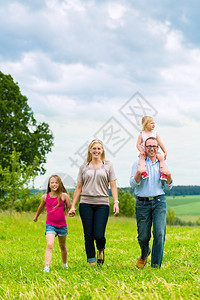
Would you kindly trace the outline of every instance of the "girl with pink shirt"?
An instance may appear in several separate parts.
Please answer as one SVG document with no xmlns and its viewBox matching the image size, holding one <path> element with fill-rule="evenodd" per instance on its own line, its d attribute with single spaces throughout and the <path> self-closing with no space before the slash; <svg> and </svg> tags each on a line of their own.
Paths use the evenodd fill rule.
<svg viewBox="0 0 200 300">
<path fill-rule="evenodd" d="M 69 196 L 59 176 L 57 175 L 52 175 L 49 179 L 47 188 L 47 192 L 41 198 L 41 203 L 38 209 L 35 217 L 33 222 L 37 222 L 39 216 L 43 210 L 46 204 L 47 215 L 46 226 L 46 230 L 45 232 L 47 244 L 45 255 L 45 265 L 44 272 L 49 272 L 49 268 L 52 256 L 52 252 L 54 245 L 55 237 L 58 236 L 59 244 L 61 251 L 61 255 L 63 264 L 62 267 L 68 269 L 67 260 L 67 256 L 66 237 L 68 232 L 65 214 L 65 209 L 71 209 L 71 204 Z"/>
</svg>

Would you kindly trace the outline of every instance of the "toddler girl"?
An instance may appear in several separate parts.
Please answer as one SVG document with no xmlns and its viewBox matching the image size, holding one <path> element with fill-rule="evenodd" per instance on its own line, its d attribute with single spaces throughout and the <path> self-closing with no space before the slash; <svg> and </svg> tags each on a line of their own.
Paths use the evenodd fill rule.
<svg viewBox="0 0 200 300">
<path fill-rule="evenodd" d="M 160 177 L 161 180 L 167 180 L 167 178 L 166 174 L 163 174 L 166 172 L 165 161 L 167 156 L 167 152 L 165 147 L 161 140 L 157 132 L 156 134 L 155 127 L 155 123 L 153 118 L 149 116 L 144 116 L 142 119 L 142 126 L 143 126 L 142 130 L 139 135 L 137 143 L 137 148 L 140 152 L 139 161 L 139 168 L 137 168 L 141 171 L 142 175 L 142 178 L 145 179 L 149 177 L 148 173 L 147 175 L 147 170 L 145 162 L 146 156 L 145 147 L 145 143 L 146 139 L 150 137 L 154 137 L 157 139 L 158 143 L 164 154 L 164 158 L 162 154 L 158 153 L 157 154 L 157 159 L 159 160 L 161 176 Z"/>
</svg>

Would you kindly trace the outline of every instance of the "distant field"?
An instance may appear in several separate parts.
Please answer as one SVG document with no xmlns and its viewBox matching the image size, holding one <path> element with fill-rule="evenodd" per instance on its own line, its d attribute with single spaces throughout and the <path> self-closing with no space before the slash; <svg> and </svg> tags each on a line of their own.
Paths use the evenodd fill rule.
<svg viewBox="0 0 200 300">
<path fill-rule="evenodd" d="M 166 197 L 168 206 L 174 208 L 176 216 L 200 216 L 200 195 L 197 195 L 193 196 L 174 196 L 176 197 L 170 196 Z"/>
</svg>

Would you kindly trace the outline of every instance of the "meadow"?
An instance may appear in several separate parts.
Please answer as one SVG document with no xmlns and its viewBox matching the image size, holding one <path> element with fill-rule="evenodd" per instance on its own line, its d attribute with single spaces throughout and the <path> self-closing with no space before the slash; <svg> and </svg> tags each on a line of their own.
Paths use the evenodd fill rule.
<svg viewBox="0 0 200 300">
<path fill-rule="evenodd" d="M 186 221 L 190 221 L 195 222 L 200 216 L 200 195 L 191 195 L 189 196 L 178 196 L 172 197 L 174 196 L 168 196 L 166 197 L 168 206 L 169 206 L 175 210 L 175 215 Z"/>
<path fill-rule="evenodd" d="M 11 216 L 5 213 L 0 213 L 0 299 L 117 299 L 200 299 L 200 280 L 199 276 L 200 256 L 200 232 L 199 227 L 177 227 L 168 226 L 162 268 L 153 270 L 150 266 L 150 257 L 144 269 L 136 269 L 136 263 L 140 253 L 137 238 L 136 222 L 134 218 L 110 217 L 107 228 L 106 235 L 107 241 L 105 255 L 105 264 L 101 267 L 91 267 L 87 264 L 86 259 L 82 227 L 79 217 L 67 218 L 69 233 L 67 240 L 69 269 L 64 271 L 61 267 L 61 259 L 57 238 L 54 247 L 50 273 L 42 273 L 46 242 L 44 232 L 46 215 L 42 214 L 38 222 L 33 222 L 34 213 L 15 213 Z"/>
</svg>

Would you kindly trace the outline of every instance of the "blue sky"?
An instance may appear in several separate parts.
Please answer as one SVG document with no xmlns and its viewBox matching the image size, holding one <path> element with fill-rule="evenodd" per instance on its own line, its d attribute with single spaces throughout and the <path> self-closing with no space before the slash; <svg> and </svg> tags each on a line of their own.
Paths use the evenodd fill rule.
<svg viewBox="0 0 200 300">
<path fill-rule="evenodd" d="M 117 178 L 118 186 L 128 186 L 132 164 L 139 155 L 135 145 L 140 128 L 139 123 L 142 115 L 147 114 L 154 116 L 156 128 L 168 151 L 167 163 L 172 173 L 175 185 L 190 185 L 199 184 L 200 157 L 199 153 L 200 101 L 200 46 L 199 23 L 200 5 L 199 1 L 155 1 L 87 1 L 71 0 L 0 1 L 0 70 L 6 74 L 11 74 L 20 87 L 22 94 L 26 95 L 38 122 L 43 121 L 48 123 L 55 137 L 55 145 L 48 155 L 46 167 L 48 173 L 36 179 L 36 186 L 44 186 L 47 178 L 53 173 L 59 173 L 69 186 L 76 181 L 78 169 L 84 158 L 87 143 L 95 137 L 101 138 L 105 146 L 107 159 L 113 162 Z"/>
</svg>

